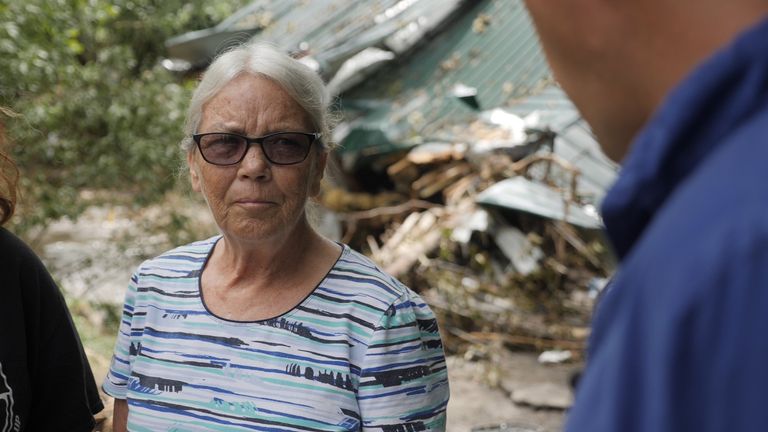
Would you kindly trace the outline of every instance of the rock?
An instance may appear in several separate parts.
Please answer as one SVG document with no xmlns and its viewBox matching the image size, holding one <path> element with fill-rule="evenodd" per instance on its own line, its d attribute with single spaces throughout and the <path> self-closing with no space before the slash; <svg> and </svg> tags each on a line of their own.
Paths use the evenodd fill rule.
<svg viewBox="0 0 768 432">
<path fill-rule="evenodd" d="M 539 428 L 534 426 L 523 424 L 518 424 L 503 423 L 496 425 L 475 427 L 471 429 L 471 432 L 539 432 L 542 430 Z"/>
<path fill-rule="evenodd" d="M 489 386 L 479 370 L 485 366 L 489 368 L 488 361 L 469 362 L 458 356 L 448 356 L 447 362 L 451 391 L 451 397 L 448 404 L 448 420 L 446 432 L 467 432 L 471 431 L 484 432 L 552 432 L 562 430 L 564 417 L 563 412 L 558 410 L 538 410 L 515 404 L 502 389 Z M 515 363 L 516 366 L 523 364 L 535 368 L 540 367 L 533 356 L 529 361 Z M 538 375 L 527 367 L 517 370 L 522 375 Z M 528 354 L 515 353 L 510 355 L 516 359 L 521 355 L 532 357 Z M 546 369 L 549 373 L 552 369 Z"/>
<path fill-rule="evenodd" d="M 546 409 L 559 409 L 564 410 L 569 408 L 573 402 L 573 396 L 571 392 L 567 387 L 550 383 L 541 383 L 515 389 L 512 393 L 512 399 L 516 404 Z"/>
</svg>

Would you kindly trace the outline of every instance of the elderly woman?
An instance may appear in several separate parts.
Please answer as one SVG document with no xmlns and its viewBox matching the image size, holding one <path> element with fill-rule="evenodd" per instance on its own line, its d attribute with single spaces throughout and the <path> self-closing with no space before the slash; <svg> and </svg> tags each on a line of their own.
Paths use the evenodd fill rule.
<svg viewBox="0 0 768 432">
<path fill-rule="evenodd" d="M 327 114 L 329 100 L 321 79 L 307 67 L 267 45 L 255 44 L 241 46 L 218 57 L 206 72 L 191 101 L 183 144 L 193 189 L 203 195 L 222 235 L 174 249 L 140 265 L 130 282 L 112 365 L 102 388 L 115 398 L 115 430 L 159 431 L 260 430 L 376 430 L 389 431 L 444 430 L 449 390 L 443 349 L 434 316 L 422 299 L 359 253 L 319 235 L 308 223 L 305 211 L 306 202 L 317 195 L 331 145 Z"/>
</svg>

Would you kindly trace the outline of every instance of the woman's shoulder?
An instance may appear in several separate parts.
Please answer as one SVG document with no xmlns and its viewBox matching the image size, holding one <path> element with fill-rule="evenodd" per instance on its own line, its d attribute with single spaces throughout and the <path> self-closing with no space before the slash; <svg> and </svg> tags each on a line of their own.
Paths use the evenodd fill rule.
<svg viewBox="0 0 768 432">
<path fill-rule="evenodd" d="M 217 235 L 210 238 L 193 242 L 188 244 L 171 249 L 145 261 L 139 267 L 137 273 L 142 273 L 162 271 L 181 272 L 187 273 L 190 271 L 200 270 L 205 263 L 212 248 L 221 236 Z"/>
<path fill-rule="evenodd" d="M 391 305 L 395 303 L 419 299 L 419 295 L 412 290 L 369 258 L 344 244 L 344 250 L 328 278 L 334 288 L 347 295 L 362 298 L 375 298 L 384 303 Z"/>
<path fill-rule="evenodd" d="M 442 347 L 434 313 L 421 296 L 378 265 L 369 258 L 345 245 L 345 250 L 332 273 L 334 279 L 329 286 L 335 296 L 364 306 L 360 311 L 361 316 L 366 318 L 372 325 L 371 330 L 372 337 L 380 338 L 401 337 L 405 340 L 411 340 L 407 335 L 416 332 L 423 342 L 431 347 Z M 383 351 L 395 349 L 395 345 L 381 341 Z M 377 332 L 379 336 L 372 336 Z"/>
<path fill-rule="evenodd" d="M 0 263 L 4 272 L 10 270 L 19 271 L 26 270 L 24 271 L 47 272 L 41 260 L 29 246 L 22 240 L 14 234 L 5 228 L 0 227 Z"/>
</svg>

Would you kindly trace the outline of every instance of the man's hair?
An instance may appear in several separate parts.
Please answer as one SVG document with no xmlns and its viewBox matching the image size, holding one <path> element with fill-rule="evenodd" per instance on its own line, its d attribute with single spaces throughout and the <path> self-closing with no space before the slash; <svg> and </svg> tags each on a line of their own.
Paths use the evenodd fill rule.
<svg viewBox="0 0 768 432">
<path fill-rule="evenodd" d="M 332 148 L 331 133 L 330 95 L 320 76 L 307 66 L 285 54 L 272 45 L 264 42 L 250 42 L 233 48 L 219 55 L 206 70 L 191 99 L 184 128 L 185 136 L 181 143 L 182 150 L 189 152 L 195 148 L 191 135 L 197 133 L 202 117 L 203 106 L 236 77 L 244 73 L 267 78 L 281 86 L 308 114 L 317 132 L 322 133 L 323 148 L 327 151 Z"/>
<path fill-rule="evenodd" d="M 6 223 L 12 216 L 15 210 L 17 198 L 17 187 L 19 174 L 18 169 L 13 161 L 5 152 L 5 138 L 3 117 L 15 117 L 18 115 L 6 107 L 0 107 L 0 226 Z"/>
</svg>

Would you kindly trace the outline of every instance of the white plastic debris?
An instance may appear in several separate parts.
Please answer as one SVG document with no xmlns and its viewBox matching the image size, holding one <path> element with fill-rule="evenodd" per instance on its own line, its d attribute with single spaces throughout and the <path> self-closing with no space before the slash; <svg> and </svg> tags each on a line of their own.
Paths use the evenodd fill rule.
<svg viewBox="0 0 768 432">
<path fill-rule="evenodd" d="M 573 355 L 571 351 L 567 350 L 549 350 L 541 353 L 538 358 L 538 362 L 544 364 L 557 364 L 562 363 L 571 359 Z"/>
<path fill-rule="evenodd" d="M 488 230 L 490 217 L 486 210 L 482 209 L 477 209 L 468 214 L 465 214 L 463 218 L 451 232 L 451 239 L 458 243 L 465 244 L 469 243 L 472 233 L 476 231 L 480 232 L 484 232 Z"/>
<path fill-rule="evenodd" d="M 522 231 L 512 226 L 501 226 L 495 230 L 494 236 L 496 243 L 512 264 L 514 270 L 523 275 L 527 275 L 534 271 L 538 268 L 538 262 L 544 255 L 543 251 L 538 247 L 533 245 Z"/>
</svg>

